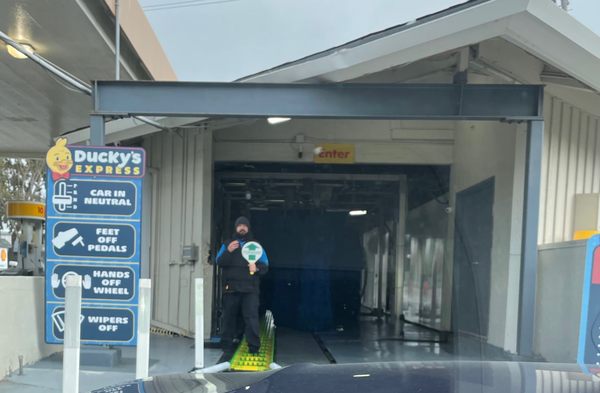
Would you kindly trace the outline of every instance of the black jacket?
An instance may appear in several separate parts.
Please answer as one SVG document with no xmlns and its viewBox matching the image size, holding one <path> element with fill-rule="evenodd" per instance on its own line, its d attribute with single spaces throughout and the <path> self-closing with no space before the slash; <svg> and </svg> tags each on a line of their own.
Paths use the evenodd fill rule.
<svg viewBox="0 0 600 393">
<path fill-rule="evenodd" d="M 253 292 L 258 293 L 260 288 L 260 276 L 267 274 L 269 262 L 266 251 L 263 251 L 263 254 L 256 264 L 258 271 L 252 276 L 249 271 L 248 263 L 241 254 L 241 250 L 244 244 L 252 240 L 234 238 L 224 242 L 219 251 L 216 260 L 218 266 L 222 268 L 223 286 L 225 292 Z M 236 240 L 240 242 L 240 247 L 235 250 L 231 253 L 227 250 L 229 244 Z"/>
</svg>

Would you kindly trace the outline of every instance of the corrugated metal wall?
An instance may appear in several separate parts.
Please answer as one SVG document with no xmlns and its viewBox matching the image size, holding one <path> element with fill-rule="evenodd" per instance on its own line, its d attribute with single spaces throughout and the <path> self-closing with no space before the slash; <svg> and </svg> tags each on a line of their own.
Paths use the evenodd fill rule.
<svg viewBox="0 0 600 393">
<path fill-rule="evenodd" d="M 576 107 L 558 98 L 547 95 L 545 101 L 545 131 L 542 177 L 542 195 L 540 203 L 540 223 L 538 240 L 540 244 L 546 244 L 571 240 L 573 235 L 574 198 L 576 194 L 600 192 L 600 119 L 580 110 Z"/>
<path fill-rule="evenodd" d="M 179 333 L 188 334 L 194 331 L 194 278 L 205 277 L 205 332 L 210 332 L 210 311 L 212 288 L 212 266 L 207 264 L 207 257 L 209 252 L 212 205 L 212 135 L 207 131 L 195 130 L 186 130 L 179 134 L 175 132 L 160 132 L 146 139 L 145 144 L 148 153 L 150 169 L 153 173 L 152 214 L 151 274 L 153 281 L 153 324 Z M 199 260 L 194 264 L 184 262 L 182 258 L 182 246 L 192 244 L 199 245 Z"/>
</svg>

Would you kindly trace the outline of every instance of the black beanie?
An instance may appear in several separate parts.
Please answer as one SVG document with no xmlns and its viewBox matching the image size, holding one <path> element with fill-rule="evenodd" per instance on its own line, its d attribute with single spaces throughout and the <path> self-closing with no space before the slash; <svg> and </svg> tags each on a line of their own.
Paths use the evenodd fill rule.
<svg viewBox="0 0 600 393">
<path fill-rule="evenodd" d="M 246 218 L 247 217 L 241 216 L 237 218 L 234 225 L 234 229 L 237 229 L 238 225 L 246 225 L 250 230 L 250 221 Z"/>
</svg>

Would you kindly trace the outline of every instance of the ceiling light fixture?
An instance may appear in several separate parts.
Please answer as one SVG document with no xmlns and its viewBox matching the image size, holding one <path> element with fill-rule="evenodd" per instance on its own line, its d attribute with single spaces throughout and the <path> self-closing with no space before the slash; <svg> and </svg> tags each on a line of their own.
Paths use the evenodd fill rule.
<svg viewBox="0 0 600 393">
<path fill-rule="evenodd" d="M 366 210 L 351 210 L 350 212 L 349 210 L 349 215 L 352 216 L 362 216 L 367 214 L 369 212 Z"/>
<path fill-rule="evenodd" d="M 272 125 L 283 123 L 291 120 L 291 118 L 287 117 L 271 117 L 267 118 L 268 123 Z"/>
<path fill-rule="evenodd" d="M 19 59 L 26 59 L 28 56 L 16 48 L 11 45 L 8 44 L 6 45 L 8 54 L 14 58 Z M 35 52 L 34 48 L 30 44 L 24 43 L 20 43 L 20 44 L 26 51 L 30 53 L 34 53 Z"/>
</svg>

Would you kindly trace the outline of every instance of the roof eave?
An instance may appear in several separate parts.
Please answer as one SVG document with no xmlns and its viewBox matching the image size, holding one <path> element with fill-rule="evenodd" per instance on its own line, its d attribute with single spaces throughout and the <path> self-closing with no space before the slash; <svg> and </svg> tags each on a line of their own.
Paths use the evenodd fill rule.
<svg viewBox="0 0 600 393">
<path fill-rule="evenodd" d="M 283 82 L 312 80 L 316 79 L 332 82 L 341 82 L 396 66 L 409 63 L 453 49 L 477 43 L 481 41 L 503 35 L 507 30 L 510 17 L 527 11 L 529 0 L 491 0 L 415 26 L 411 26 L 376 40 L 348 48 L 342 47 L 326 56 L 269 70 L 241 80 L 245 82 Z"/>
<path fill-rule="evenodd" d="M 527 12 L 522 13 L 512 16 L 505 35 L 506 39 L 542 60 L 566 73 L 600 93 L 600 37 L 582 24 L 573 17 L 546 0 L 530 0 Z"/>
<path fill-rule="evenodd" d="M 245 82 L 270 82 L 313 81 L 342 82 L 420 60 L 438 54 L 498 37 L 504 38 L 542 60 L 558 68 L 596 90 L 600 90 L 600 37 L 548 0 L 490 0 L 422 24 L 408 28 L 362 45 L 339 48 L 328 55 L 279 67 L 241 80 Z"/>
</svg>

